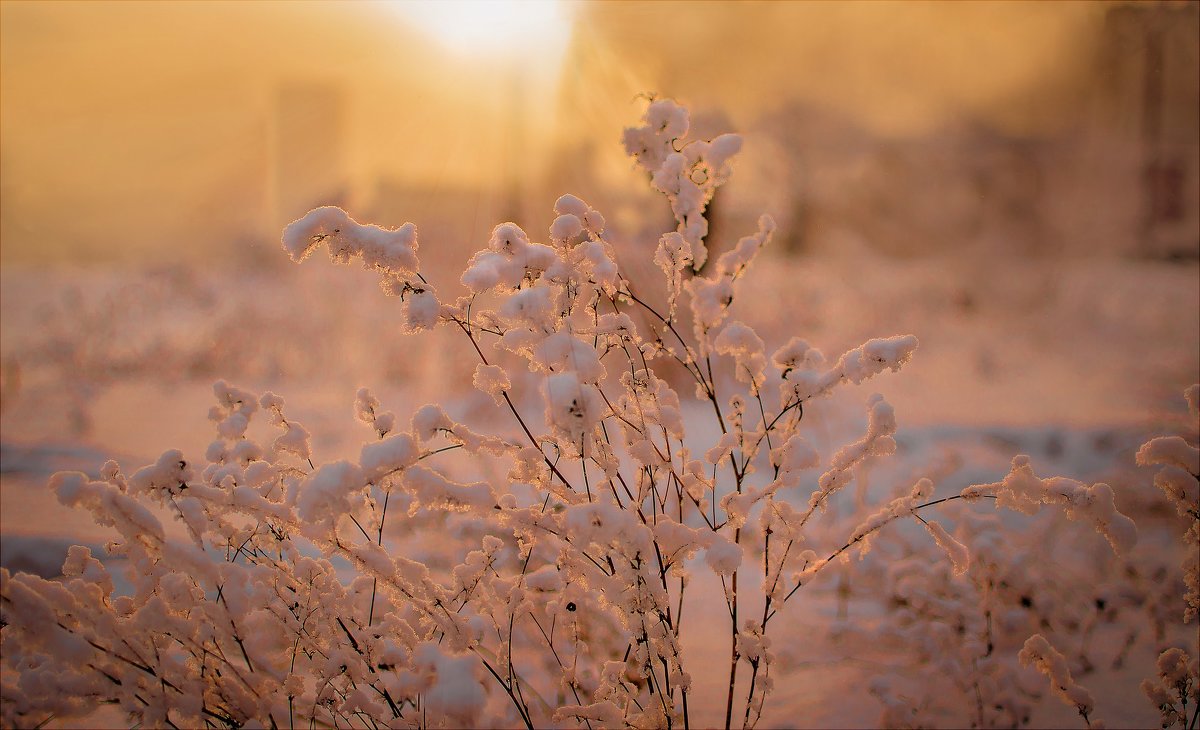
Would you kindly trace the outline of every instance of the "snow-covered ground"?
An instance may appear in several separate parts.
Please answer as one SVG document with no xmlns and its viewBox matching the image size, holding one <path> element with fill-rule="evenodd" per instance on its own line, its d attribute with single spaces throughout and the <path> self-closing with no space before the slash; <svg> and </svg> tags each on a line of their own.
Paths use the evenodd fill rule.
<svg viewBox="0 0 1200 730">
<path fill-rule="evenodd" d="M 898 453 L 860 473 L 857 500 L 880 503 L 922 475 L 934 479 L 940 496 L 1005 475 L 1014 454 L 1032 455 L 1038 473 L 1113 484 L 1121 507 L 1140 522 L 1143 551 L 1171 554 L 1182 549 L 1175 525 L 1152 483 L 1152 470 L 1134 467 L 1133 453 L 1148 436 L 1178 432 L 1196 438 L 1180 394 L 1200 377 L 1200 273 L 1196 264 L 1122 260 L 930 259 L 891 260 L 858 249 L 818 260 L 772 257 L 759 262 L 743 287 L 735 315 L 757 328 L 771 349 L 797 334 L 833 357 L 871 337 L 913 333 L 922 341 L 916 357 L 903 372 L 842 390 L 807 413 L 813 442 L 823 454 L 861 432 L 866 395 L 881 391 L 896 408 Z M 469 388 L 474 365 L 468 343 L 445 330 L 417 339 L 398 335 L 394 299 L 385 299 L 369 273 L 312 260 L 301 267 L 282 266 L 250 271 L 177 268 L 148 271 L 6 267 L 0 271 L 2 398 L 0 453 L 0 561 L 6 567 L 55 576 L 69 544 L 103 545 L 109 535 L 82 513 L 61 507 L 44 485 L 54 471 L 73 468 L 95 475 L 106 458 L 117 458 L 128 473 L 170 447 L 198 457 L 212 437 L 212 382 L 219 377 L 259 393 L 270 389 L 288 398 L 289 417 L 308 426 L 319 463 L 356 453 L 365 435 L 351 413 L 356 388 L 368 384 L 388 408 L 402 415 L 430 400 L 442 401 L 451 410 L 488 419 L 491 402 Z M 883 707 L 869 693 L 867 680 L 885 670 L 910 679 L 918 675 L 888 652 L 866 653 L 855 634 L 883 610 L 881 560 L 844 580 L 831 573 L 791 605 L 774 630 L 775 649 L 788 678 L 770 699 L 762 726 L 871 726 Z M 1096 715 L 1113 727 L 1157 724 L 1157 714 L 1137 689 L 1156 653 L 1148 640 L 1137 644 L 1126 661 L 1099 667 L 1080 678 L 1099 699 Z M 728 665 L 728 630 L 722 601 L 689 603 L 686 620 L 711 625 L 724 639 L 684 644 L 704 665 Z M 717 671 L 694 694 L 693 717 L 719 719 L 725 697 Z M 1050 697 L 1035 710 L 1033 724 L 1071 725 L 1080 718 Z M 1124 623 L 1099 628 L 1092 640 L 1120 653 Z M 1004 518 L 1026 536 L 1040 534 L 1042 521 Z M 1064 545 L 1099 539 L 1063 528 Z M 692 596 L 721 595 L 716 583 L 696 585 Z M 1167 640 L 1196 641 L 1172 627 Z M 1056 555 L 1070 572 L 1077 557 Z M 685 409 L 689 420 L 707 415 Z"/>
</svg>

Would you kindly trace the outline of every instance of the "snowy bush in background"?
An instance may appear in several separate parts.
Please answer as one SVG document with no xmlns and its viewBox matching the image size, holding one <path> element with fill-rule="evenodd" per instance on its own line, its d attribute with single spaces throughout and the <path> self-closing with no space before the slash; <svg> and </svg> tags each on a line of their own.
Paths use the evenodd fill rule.
<svg viewBox="0 0 1200 730">
<path fill-rule="evenodd" d="M 604 215 L 573 195 L 559 197 L 546 243 L 535 242 L 516 223 L 501 223 L 460 275 L 461 297 L 421 270 L 415 226 L 390 230 L 358 223 L 337 207 L 318 208 L 286 228 L 282 247 L 298 263 L 322 245 L 336 262 L 360 259 L 401 302 L 395 319 L 405 334 L 449 327 L 461 333 L 464 355 L 477 359 L 472 383 L 505 419 L 455 420 L 450 396 L 398 417 L 365 388 L 353 405 L 368 437 L 357 458 L 316 464 L 305 426 L 289 418 L 283 397 L 216 383 L 213 441 L 201 459 L 172 450 L 129 476 L 110 461 L 98 479 L 62 472 L 50 482 L 62 502 L 86 509 L 118 535 L 105 548 L 128 565 L 127 577 L 115 576 L 85 548 L 72 548 L 57 582 L 2 570 L 3 723 L 18 727 L 85 715 L 107 702 L 147 726 L 385 726 L 752 727 L 770 707 L 772 691 L 787 682 L 803 626 L 776 629 L 827 575 L 863 575 L 880 609 L 835 627 L 846 647 L 910 658 L 921 676 L 953 676 L 958 696 L 882 669 L 868 690 L 882 705 L 884 725 L 1022 726 L 1036 698 L 1021 663 L 1047 674 L 1053 692 L 1094 726 L 1093 700 L 1069 664 L 1089 661 L 1089 636 L 1106 615 L 1134 615 L 1153 582 L 1103 599 L 1073 594 L 1037 551 L 1018 540 L 990 503 L 1031 515 L 1045 505 L 1090 529 L 1091 546 L 1106 543 L 1100 563 L 1133 553 L 1138 534 L 1108 485 L 1037 476 L 1029 458 L 1018 455 L 1005 479 L 938 497 L 928 477 L 889 486 L 867 501 L 861 478 L 869 464 L 896 451 L 897 415 L 881 395 L 868 398 L 862 437 L 822 455 L 807 435 L 806 407 L 839 387 L 902 368 L 918 348 L 911 334 L 871 340 L 831 360 L 801 338 L 769 343 L 730 312 L 753 262 L 775 231 L 770 217 L 710 262 L 705 211 L 742 143 L 735 134 L 687 142 L 688 114 L 670 100 L 652 101 L 640 127 L 625 130 L 624 146 L 668 200 L 677 225 L 645 253 L 663 275 L 651 292 L 631 283 L 606 236 Z M 1172 646 L 1146 674 L 1145 691 L 1167 723 L 1196 723 L 1196 655 Z M 1147 443 L 1138 461 L 1164 465 L 1156 481 L 1184 517 L 1196 518 L 1196 449 L 1177 436 Z M 1197 565 L 1188 558 L 1186 622 L 1196 620 Z M 1042 632 L 1082 643 L 1066 656 Z M 1197 526 L 1184 535 L 1194 556 Z M 262 418 L 278 431 L 261 437 Z"/>
</svg>

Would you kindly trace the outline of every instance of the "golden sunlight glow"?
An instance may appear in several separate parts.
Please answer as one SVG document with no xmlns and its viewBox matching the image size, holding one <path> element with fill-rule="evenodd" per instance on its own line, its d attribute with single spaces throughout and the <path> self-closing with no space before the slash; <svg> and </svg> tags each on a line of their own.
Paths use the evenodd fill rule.
<svg viewBox="0 0 1200 730">
<path fill-rule="evenodd" d="M 563 4 L 554 0 L 402 0 L 391 3 L 401 15 L 431 37 L 451 50 L 465 54 L 502 54 L 517 56 L 533 47 L 539 50 L 545 46 L 553 47 L 564 44 L 571 27 Z"/>
</svg>

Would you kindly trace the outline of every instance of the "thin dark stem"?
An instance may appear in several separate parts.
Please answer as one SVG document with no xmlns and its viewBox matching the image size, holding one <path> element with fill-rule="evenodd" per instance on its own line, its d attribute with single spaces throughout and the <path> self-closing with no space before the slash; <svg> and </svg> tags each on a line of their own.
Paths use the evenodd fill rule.
<svg viewBox="0 0 1200 730">
<path fill-rule="evenodd" d="M 737 570 L 732 575 L 731 583 L 732 587 L 732 601 L 730 605 L 731 623 L 732 627 L 731 634 L 731 655 L 729 684 L 725 717 L 725 729 L 729 730 L 731 726 L 732 709 L 739 656 L 737 650 Z"/>
<path fill-rule="evenodd" d="M 691 350 L 687 343 L 675 328 L 672 321 L 662 316 L 659 312 L 635 295 L 626 284 L 625 292 L 633 301 L 642 307 L 664 324 L 675 337 L 683 347 L 691 360 Z M 694 375 L 702 376 L 699 366 L 693 362 L 687 367 L 690 370 L 695 367 Z"/>
<path fill-rule="evenodd" d="M 851 540 L 836 550 L 818 567 L 814 569 L 813 575 L 831 562 L 842 553 L 868 536 L 895 520 L 888 520 L 866 533 Z M 921 504 L 913 507 L 912 512 L 913 516 L 919 518 L 915 513 L 919 510 L 947 502 L 965 498 L 961 494 L 942 498 Z M 804 583 L 797 583 L 781 602 L 786 603 Z M 984 498 L 996 499 L 995 495 L 979 495 Z M 770 614 L 774 616 L 778 609 Z"/>
<path fill-rule="evenodd" d="M 614 417 L 639 433 L 645 434 L 645 431 L 629 420 L 617 413 L 615 408 L 602 389 L 597 387 L 597 391 L 608 406 Z M 658 445 L 648 438 L 656 453 L 663 462 L 670 464 L 671 460 L 659 450 Z M 624 487 L 632 503 L 637 501 L 623 478 L 618 471 L 617 477 Z M 715 531 L 717 527 L 706 513 L 700 510 L 700 514 L 710 529 Z M 640 504 L 637 504 L 638 511 L 643 524 L 648 523 Z M 699 500 L 687 493 L 689 497 L 699 509 L 700 505 Z M 679 482 L 677 474 L 672 469 L 671 474 L 672 478 Z M 714 511 L 716 501 L 714 496 Z"/>
<path fill-rule="evenodd" d="M 743 721 L 743 729 L 749 728 L 749 722 L 750 714 L 752 710 L 752 706 L 756 681 L 761 663 L 760 660 L 751 660 L 752 669 L 752 673 L 749 690 L 747 694 L 745 710 Z"/>
<path fill-rule="evenodd" d="M 371 539 L 368 533 L 354 516 L 353 514 L 348 514 L 348 515 L 355 525 L 360 531 L 364 537 L 370 542 Z"/>
<path fill-rule="evenodd" d="M 382 546 L 382 536 L 388 505 L 390 498 L 390 490 L 385 492 L 385 497 L 378 528 L 377 541 L 377 545 Z M 376 598 L 378 578 L 374 577 L 372 583 L 372 591 L 367 625 L 371 626 L 373 622 L 373 615 Z"/>
<path fill-rule="evenodd" d="M 581 440 L 581 452 L 580 461 L 587 498 L 589 503 L 593 502 L 593 497 L 590 488 L 590 483 L 588 478 L 586 465 L 587 461 L 587 457 L 585 452 L 586 448 L 586 435 L 585 433 Z"/>
<path fill-rule="evenodd" d="M 760 391 L 756 383 L 754 389 L 755 396 L 759 406 L 761 421 L 764 427 L 764 433 L 767 443 L 769 452 L 774 448 L 771 441 L 769 429 L 766 426 L 766 415 Z M 775 466 L 776 477 L 778 473 L 778 466 Z"/>
<path fill-rule="evenodd" d="M 540 445 L 530 430 L 509 396 L 507 390 L 502 390 L 501 394 L 510 411 L 516 419 L 532 445 L 540 450 Z M 461 322 L 456 322 L 465 333 L 484 365 L 490 364 L 467 325 Z M 554 475 L 559 479 L 562 484 L 572 491 L 576 490 L 560 472 L 554 462 L 543 454 L 543 459 Z"/>
<path fill-rule="evenodd" d="M 686 687 L 681 688 L 682 698 L 682 704 L 685 730 L 690 730 L 690 723 L 688 703 L 688 693 Z"/>
<path fill-rule="evenodd" d="M 518 699 L 511 688 L 502 679 L 486 659 L 481 656 L 480 659 L 487 669 L 509 696 L 521 717 L 523 722 L 528 730 L 533 730 L 533 726 L 528 714 L 527 710 Z"/>
<path fill-rule="evenodd" d="M 566 670 L 565 666 L 554 647 L 550 636 L 547 634 L 534 614 L 530 611 L 529 615 L 546 641 L 557 663 L 562 670 Z M 574 696 L 577 704 L 582 704 L 574 681 L 569 685 Z M 589 730 L 593 730 L 589 719 L 584 718 L 585 725 Z"/>
<path fill-rule="evenodd" d="M 425 453 L 418 457 L 418 461 L 420 461 L 437 454 L 456 449 L 463 448 L 463 444 L 452 444 Z"/>
</svg>

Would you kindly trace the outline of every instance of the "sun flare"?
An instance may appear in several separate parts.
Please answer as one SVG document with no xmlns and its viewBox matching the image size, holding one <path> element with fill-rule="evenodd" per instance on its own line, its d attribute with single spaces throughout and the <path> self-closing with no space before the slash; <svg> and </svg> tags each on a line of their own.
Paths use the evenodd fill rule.
<svg viewBox="0 0 1200 730">
<path fill-rule="evenodd" d="M 463 54 L 502 53 L 518 55 L 532 47 L 560 45 L 569 33 L 570 20 L 563 4 L 554 0 L 476 0 L 420 1 L 401 0 L 392 4 L 401 15 L 422 31 L 449 49 Z"/>
</svg>

